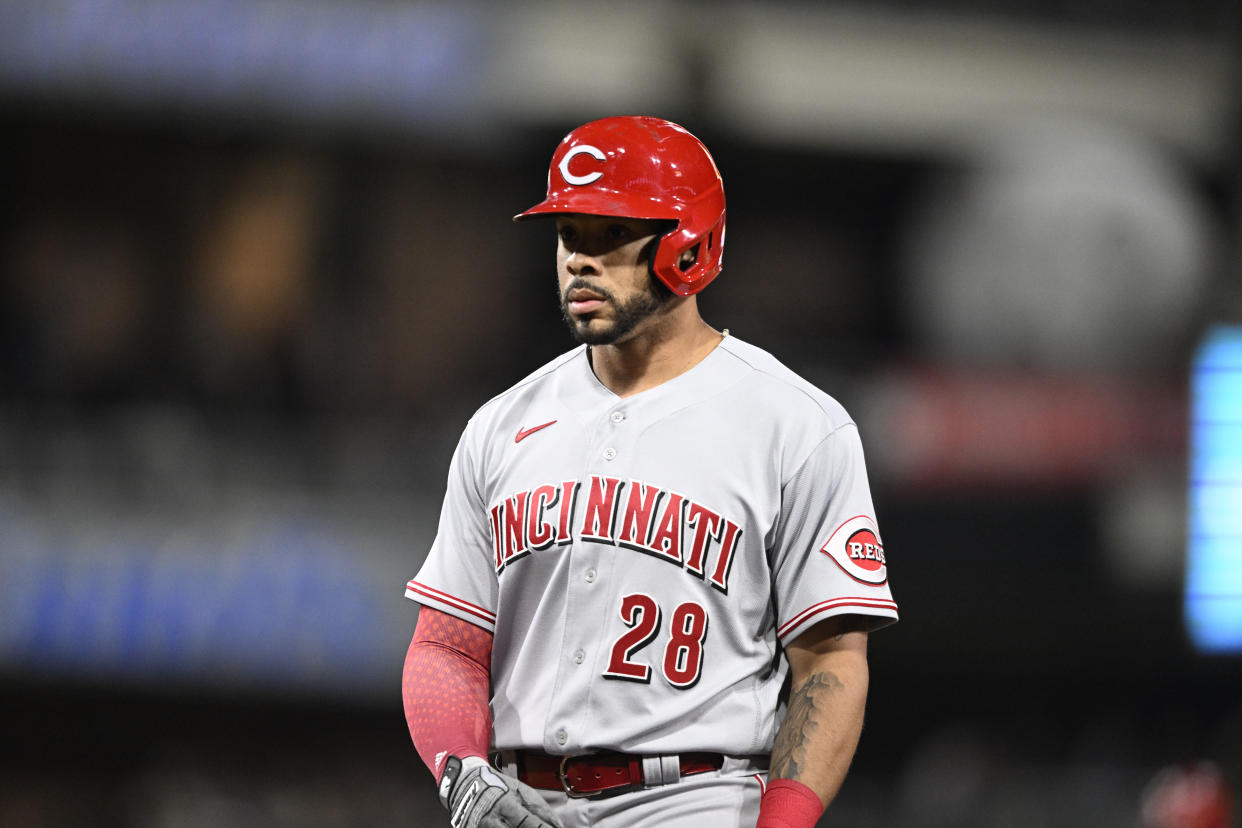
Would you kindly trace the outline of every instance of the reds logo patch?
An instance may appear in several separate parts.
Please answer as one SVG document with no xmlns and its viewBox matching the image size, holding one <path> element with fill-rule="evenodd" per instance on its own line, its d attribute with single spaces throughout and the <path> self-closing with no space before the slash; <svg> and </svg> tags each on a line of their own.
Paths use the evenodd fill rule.
<svg viewBox="0 0 1242 828">
<path fill-rule="evenodd" d="M 859 515 L 848 520 L 835 530 L 820 551 L 832 558 L 847 575 L 860 582 L 871 585 L 883 585 L 887 579 L 887 569 L 883 546 L 874 522 L 869 516 Z"/>
</svg>

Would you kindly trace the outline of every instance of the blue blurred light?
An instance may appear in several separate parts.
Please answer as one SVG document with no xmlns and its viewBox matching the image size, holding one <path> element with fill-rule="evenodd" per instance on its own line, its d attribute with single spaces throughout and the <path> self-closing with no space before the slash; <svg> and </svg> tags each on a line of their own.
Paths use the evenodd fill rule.
<svg viewBox="0 0 1242 828">
<path fill-rule="evenodd" d="M 1195 357 L 1191 381 L 1192 422 L 1191 428 L 1189 512 L 1190 518 L 1185 585 L 1185 617 L 1190 637 L 1196 648 L 1205 653 L 1242 653 L 1242 327 L 1216 327 L 1209 331 Z"/>
<path fill-rule="evenodd" d="M 149 538 L 133 527 L 107 529 L 86 536 L 54 527 L 44 527 L 0 505 L 0 667 L 54 677 L 85 677 L 210 686 L 358 697 L 387 697 L 408 639 L 409 619 L 400 597 L 386 600 L 405 570 L 389 571 L 388 562 L 369 560 L 362 539 L 307 514 L 275 514 L 229 527 L 223 534 L 204 527 L 166 527 Z"/>
</svg>

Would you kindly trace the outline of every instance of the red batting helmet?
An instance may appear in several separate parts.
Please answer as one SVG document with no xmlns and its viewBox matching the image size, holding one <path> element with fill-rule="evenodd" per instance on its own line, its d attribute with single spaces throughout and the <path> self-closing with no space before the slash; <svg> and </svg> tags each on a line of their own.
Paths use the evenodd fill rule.
<svg viewBox="0 0 1242 828">
<path fill-rule="evenodd" d="M 548 173 L 547 198 L 514 218 L 518 220 L 547 215 L 570 213 L 675 221 L 676 226 L 661 237 L 652 256 L 651 271 L 677 295 L 689 296 L 703 289 L 721 270 L 725 228 L 725 201 L 722 179 L 706 147 L 684 128 L 659 118 L 640 116 L 617 116 L 590 122 L 569 133 L 555 150 Z"/>
</svg>

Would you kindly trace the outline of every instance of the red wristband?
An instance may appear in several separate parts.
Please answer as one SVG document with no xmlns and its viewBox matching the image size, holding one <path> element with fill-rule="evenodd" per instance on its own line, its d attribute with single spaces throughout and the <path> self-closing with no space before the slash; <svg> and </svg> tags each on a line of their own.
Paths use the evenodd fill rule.
<svg viewBox="0 0 1242 828">
<path fill-rule="evenodd" d="M 791 779 L 778 779 L 771 782 L 762 796 L 760 811 L 756 828 L 814 828 L 825 807 L 818 796 L 810 787 Z"/>
</svg>

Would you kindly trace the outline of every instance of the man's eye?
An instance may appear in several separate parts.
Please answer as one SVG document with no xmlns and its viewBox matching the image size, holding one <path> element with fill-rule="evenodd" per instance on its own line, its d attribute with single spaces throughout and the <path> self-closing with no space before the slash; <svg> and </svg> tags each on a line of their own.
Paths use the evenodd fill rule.
<svg viewBox="0 0 1242 828">
<path fill-rule="evenodd" d="M 614 240 L 621 240 L 629 238 L 631 234 L 629 228 L 623 225 L 611 225 L 608 229 L 609 237 Z"/>
<path fill-rule="evenodd" d="M 564 227 L 558 229 L 559 238 L 566 243 L 573 241 L 576 237 L 576 233 L 570 228 Z"/>
</svg>

